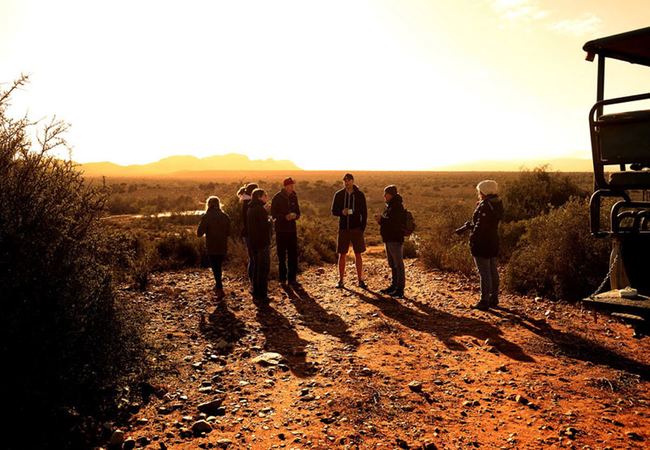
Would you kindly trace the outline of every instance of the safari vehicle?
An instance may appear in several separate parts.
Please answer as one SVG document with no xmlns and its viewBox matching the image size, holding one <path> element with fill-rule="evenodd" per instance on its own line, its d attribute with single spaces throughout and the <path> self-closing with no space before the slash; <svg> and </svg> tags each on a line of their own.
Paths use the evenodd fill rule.
<svg viewBox="0 0 650 450">
<path fill-rule="evenodd" d="M 598 238 L 610 238 L 612 243 L 609 276 L 610 291 L 592 296 L 582 301 L 596 310 L 605 309 L 636 325 L 636 337 L 648 333 L 650 319 L 650 225 L 650 199 L 648 195 L 650 188 L 650 110 L 643 110 L 643 100 L 650 100 L 650 92 L 618 98 L 605 99 L 605 62 L 612 59 L 650 67 L 650 27 L 587 42 L 583 48 L 587 53 L 587 60 L 593 62 L 597 55 L 597 100 L 591 109 L 589 119 L 594 175 L 594 190 L 590 202 L 590 221 L 591 233 Z M 601 218 L 608 219 L 606 207 L 613 204 L 609 213 L 609 227 L 602 227 Z M 605 109 L 616 110 L 609 114 Z"/>
</svg>

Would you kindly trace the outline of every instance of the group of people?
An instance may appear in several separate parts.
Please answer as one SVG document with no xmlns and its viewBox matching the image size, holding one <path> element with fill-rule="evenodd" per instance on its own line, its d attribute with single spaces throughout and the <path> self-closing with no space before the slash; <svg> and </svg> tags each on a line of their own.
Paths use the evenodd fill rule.
<svg viewBox="0 0 650 450">
<path fill-rule="evenodd" d="M 271 260 L 271 242 L 274 229 L 280 283 L 300 288 L 297 278 L 298 266 L 298 240 L 296 222 L 301 216 L 299 203 L 293 178 L 286 178 L 280 191 L 275 194 L 270 202 L 266 191 L 253 182 L 240 188 L 238 194 L 242 207 L 242 237 L 248 252 L 248 276 L 252 286 L 251 291 L 254 301 L 268 303 L 268 282 Z M 472 308 L 484 310 L 498 305 L 499 276 L 497 269 L 498 237 L 498 225 L 503 216 L 503 204 L 498 194 L 498 184 L 492 180 L 485 180 L 477 185 L 478 203 L 472 218 L 461 228 L 471 230 L 469 243 L 481 280 L 481 298 Z M 336 288 L 343 288 L 347 254 L 351 244 L 354 252 L 358 286 L 363 289 L 368 288 L 363 275 L 363 254 L 366 250 L 364 237 L 368 219 L 367 205 L 365 195 L 354 182 L 353 174 L 347 173 L 343 178 L 343 188 L 335 193 L 331 209 L 332 214 L 338 217 L 337 245 L 339 278 Z M 382 213 L 374 216 L 379 227 L 392 277 L 391 284 L 379 292 L 395 297 L 403 297 L 405 286 L 405 269 L 403 257 L 406 211 L 396 185 L 388 185 L 384 190 L 385 205 Z M 206 201 L 206 212 L 202 217 L 197 232 L 199 237 L 205 235 L 207 251 L 215 279 L 215 289 L 217 300 L 225 296 L 222 279 L 222 266 L 230 233 L 230 218 L 221 210 L 219 198 L 212 196 Z"/>
</svg>

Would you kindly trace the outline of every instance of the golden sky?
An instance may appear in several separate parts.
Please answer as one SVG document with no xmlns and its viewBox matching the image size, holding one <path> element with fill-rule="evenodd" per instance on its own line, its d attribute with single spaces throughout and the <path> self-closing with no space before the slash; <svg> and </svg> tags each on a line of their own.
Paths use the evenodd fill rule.
<svg viewBox="0 0 650 450">
<path fill-rule="evenodd" d="M 365 0 L 202 0 L 166 1 L 0 0 L 0 82 L 9 83 L 21 73 L 31 73 L 31 85 L 14 96 L 13 115 L 22 116 L 27 110 L 32 119 L 56 116 L 72 125 L 68 138 L 75 162 L 111 161 L 120 164 L 148 163 L 170 155 L 191 154 L 200 157 L 235 152 L 257 159 L 290 159 L 303 169 L 372 170 L 413 170 L 486 159 L 529 159 L 590 156 L 587 115 L 595 99 L 596 64 L 584 61 L 583 44 L 588 40 L 649 26 L 650 0 Z M 613 61 L 608 67 L 607 97 L 650 91 L 649 69 Z"/>
</svg>

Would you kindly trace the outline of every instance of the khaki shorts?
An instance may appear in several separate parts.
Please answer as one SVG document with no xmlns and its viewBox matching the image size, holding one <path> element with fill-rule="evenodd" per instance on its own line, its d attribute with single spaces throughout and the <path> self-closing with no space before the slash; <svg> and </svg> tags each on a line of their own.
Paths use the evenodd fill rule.
<svg viewBox="0 0 650 450">
<path fill-rule="evenodd" d="M 360 254 L 366 251 L 364 233 L 360 228 L 356 228 L 352 229 L 339 229 L 338 236 L 337 253 L 342 254 L 348 254 L 350 243 L 352 243 L 353 249 L 355 254 Z"/>
</svg>

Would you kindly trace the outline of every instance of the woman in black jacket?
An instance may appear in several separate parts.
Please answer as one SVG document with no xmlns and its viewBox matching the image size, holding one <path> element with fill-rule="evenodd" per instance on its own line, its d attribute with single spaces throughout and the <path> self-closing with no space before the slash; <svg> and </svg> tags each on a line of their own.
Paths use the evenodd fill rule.
<svg viewBox="0 0 650 450">
<path fill-rule="evenodd" d="M 227 252 L 227 241 L 230 234 L 230 219 L 220 208 L 220 203 L 219 198 L 215 196 L 210 196 L 206 203 L 206 212 L 202 217 L 197 232 L 198 237 L 206 236 L 206 246 L 209 259 L 216 283 L 215 290 L 218 300 L 222 299 L 225 295 L 222 282 L 222 267 L 223 261 Z"/>
<path fill-rule="evenodd" d="M 504 210 L 503 203 L 497 192 L 499 187 L 495 180 L 484 180 L 477 185 L 477 193 L 480 200 L 469 225 L 472 230 L 469 241 L 471 253 L 474 258 L 480 276 L 481 292 L 481 298 L 476 304 L 472 305 L 473 309 L 485 310 L 498 305 L 499 274 L 497 268 L 497 256 L 499 248 L 498 229 L 499 222 L 503 217 Z"/>
<path fill-rule="evenodd" d="M 267 192 L 259 188 L 252 191 L 252 198 L 247 213 L 248 236 L 253 257 L 253 299 L 259 301 L 268 302 L 268 277 L 270 270 L 270 255 L 271 233 L 272 222 L 269 218 L 268 212 L 270 208 Z"/>
</svg>

